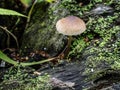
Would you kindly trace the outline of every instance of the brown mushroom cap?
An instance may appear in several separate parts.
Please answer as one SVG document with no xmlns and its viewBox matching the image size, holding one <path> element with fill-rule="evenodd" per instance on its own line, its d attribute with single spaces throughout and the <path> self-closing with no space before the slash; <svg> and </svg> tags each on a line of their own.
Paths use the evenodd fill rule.
<svg viewBox="0 0 120 90">
<path fill-rule="evenodd" d="M 66 35 L 71 35 L 69 36 L 74 35 L 78 35 L 82 33 L 86 30 L 86 26 L 84 21 L 81 19 L 75 16 L 69 16 L 61 19 L 56 23 L 56 27 L 58 32 L 63 34 Z"/>
</svg>

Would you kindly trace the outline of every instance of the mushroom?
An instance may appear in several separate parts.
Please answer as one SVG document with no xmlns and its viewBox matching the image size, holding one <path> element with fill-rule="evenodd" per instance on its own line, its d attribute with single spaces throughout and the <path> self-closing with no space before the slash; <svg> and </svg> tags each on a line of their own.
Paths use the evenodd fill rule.
<svg viewBox="0 0 120 90">
<path fill-rule="evenodd" d="M 81 34 L 82 33 L 86 30 L 86 26 L 84 21 L 81 19 L 75 16 L 68 16 L 66 17 L 61 19 L 57 21 L 56 26 L 57 31 L 62 34 L 65 35 L 70 36 L 68 38 L 68 42 L 66 47 L 65 50 L 65 56 L 67 56 L 69 51 L 72 39 L 72 36 Z"/>
</svg>

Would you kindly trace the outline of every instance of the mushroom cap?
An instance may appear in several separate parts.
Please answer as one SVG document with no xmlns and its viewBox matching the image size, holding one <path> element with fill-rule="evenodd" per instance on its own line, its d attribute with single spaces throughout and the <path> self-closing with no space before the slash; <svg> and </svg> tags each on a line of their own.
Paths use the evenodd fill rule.
<svg viewBox="0 0 120 90">
<path fill-rule="evenodd" d="M 71 36 L 72 35 L 78 35 L 82 33 L 86 30 L 86 26 L 84 21 L 81 19 L 75 16 L 69 16 L 64 18 L 63 18 L 57 21 L 56 26 L 56 28 L 59 33 L 63 33 L 62 34 Z"/>
</svg>

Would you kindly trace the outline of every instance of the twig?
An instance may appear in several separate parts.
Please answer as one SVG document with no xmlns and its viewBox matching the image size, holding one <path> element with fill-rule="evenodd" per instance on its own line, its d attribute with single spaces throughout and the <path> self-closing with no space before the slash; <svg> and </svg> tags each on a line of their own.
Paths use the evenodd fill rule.
<svg viewBox="0 0 120 90">
<path fill-rule="evenodd" d="M 12 36 L 15 40 L 18 48 L 19 48 L 19 46 L 17 38 L 14 34 L 9 31 L 6 27 L 0 26 L 1 30 L 2 29 Z"/>
</svg>

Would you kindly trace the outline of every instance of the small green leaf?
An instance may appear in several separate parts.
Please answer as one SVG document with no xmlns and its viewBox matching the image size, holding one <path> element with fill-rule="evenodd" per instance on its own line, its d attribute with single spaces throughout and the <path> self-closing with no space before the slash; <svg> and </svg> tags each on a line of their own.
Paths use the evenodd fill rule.
<svg viewBox="0 0 120 90">
<path fill-rule="evenodd" d="M 20 0 L 22 3 L 23 4 L 27 7 L 28 7 L 32 4 L 32 0 Z"/>
<path fill-rule="evenodd" d="M 2 59 L 4 61 L 14 65 L 17 66 L 19 64 L 17 62 L 11 59 L 6 55 L 2 52 L 0 50 L 0 59 Z"/>
<path fill-rule="evenodd" d="M 14 65 L 17 66 L 20 64 L 22 66 L 30 66 L 44 63 L 54 60 L 56 58 L 51 58 L 40 61 L 36 62 L 31 62 L 21 63 L 17 63 L 19 62 L 12 60 L 14 59 L 11 59 L 1 51 L 0 52 L 0 59 L 2 59 L 4 61 Z"/>
<path fill-rule="evenodd" d="M 51 3 L 56 0 L 46 0 L 47 2 Z"/>
<path fill-rule="evenodd" d="M 14 15 L 17 16 L 26 17 L 28 17 L 24 15 L 13 10 L 6 9 L 0 8 L 0 15 Z"/>
</svg>

